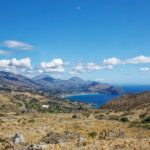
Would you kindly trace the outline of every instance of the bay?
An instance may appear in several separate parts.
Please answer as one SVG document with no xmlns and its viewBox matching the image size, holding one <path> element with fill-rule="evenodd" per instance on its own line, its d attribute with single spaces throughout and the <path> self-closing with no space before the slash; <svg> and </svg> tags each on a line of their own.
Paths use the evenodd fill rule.
<svg viewBox="0 0 150 150">
<path fill-rule="evenodd" d="M 95 93 L 97 94 L 86 94 L 66 96 L 65 98 L 66 98 L 72 101 L 77 101 L 81 102 L 90 103 L 94 105 L 92 106 L 98 107 L 104 104 L 113 99 L 117 98 L 117 97 L 122 95 L 106 94 L 99 94 Z M 150 85 L 126 85 L 122 86 L 122 87 L 126 94 L 127 93 L 137 93 L 146 91 L 150 91 Z"/>
</svg>

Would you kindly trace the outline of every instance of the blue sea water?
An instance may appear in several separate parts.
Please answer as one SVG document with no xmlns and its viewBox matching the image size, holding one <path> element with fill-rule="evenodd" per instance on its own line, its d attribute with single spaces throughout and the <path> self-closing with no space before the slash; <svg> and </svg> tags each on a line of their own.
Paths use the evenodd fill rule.
<svg viewBox="0 0 150 150">
<path fill-rule="evenodd" d="M 98 107 L 104 104 L 110 100 L 117 98 L 117 97 L 121 95 L 105 94 L 84 94 L 86 95 L 81 95 L 67 96 L 66 98 L 73 101 L 76 101 L 88 103 L 92 103 L 92 104 L 96 106 L 94 107 Z M 150 91 L 150 85 L 131 85 L 133 86 L 129 85 L 131 86 L 127 85 L 129 86 L 125 85 L 127 86 L 122 86 L 122 87 L 126 93 L 137 93 L 145 91 Z"/>
</svg>

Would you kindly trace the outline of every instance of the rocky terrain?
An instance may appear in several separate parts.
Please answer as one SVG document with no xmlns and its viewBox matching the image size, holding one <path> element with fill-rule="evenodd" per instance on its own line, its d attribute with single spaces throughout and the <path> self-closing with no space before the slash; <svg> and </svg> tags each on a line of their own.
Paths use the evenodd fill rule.
<svg viewBox="0 0 150 150">
<path fill-rule="evenodd" d="M 27 92 L 25 91 L 35 92 L 39 92 L 37 93 L 44 92 L 49 93 L 55 95 L 69 94 L 80 93 L 102 93 L 115 94 L 119 94 L 123 92 L 123 90 L 119 87 L 106 84 L 98 82 L 92 81 L 85 81 L 77 77 L 73 77 L 67 80 L 55 79 L 51 77 L 46 75 L 42 76 L 38 76 L 31 79 L 28 78 L 21 75 L 16 74 L 8 72 L 0 71 L 0 89 L 6 91 L 20 91 Z"/>
<path fill-rule="evenodd" d="M 46 112 L 52 113 L 56 113 L 65 112 L 65 113 L 70 112 L 74 112 L 91 108 L 91 105 L 86 104 L 78 102 L 72 102 L 68 100 L 54 96 L 50 95 L 41 94 L 26 92 L 0 92 L 0 114 L 1 116 L 6 115 L 10 113 L 13 114 L 17 114 L 35 112 L 47 113 Z"/>
<path fill-rule="evenodd" d="M 58 99 L 55 97 L 48 95 L 42 95 L 34 93 L 24 92 L 1 92 L 0 95 L 0 150 L 149 150 L 150 144 L 150 117 L 149 110 L 150 106 L 149 104 L 150 100 L 149 96 L 150 92 L 143 93 L 132 96 L 126 95 L 121 97 L 116 100 L 111 101 L 98 109 L 91 109 L 90 106 L 78 103 L 73 103 L 69 101 L 62 99 Z M 138 100 L 138 105 L 127 108 L 129 102 L 136 101 L 135 96 Z M 112 107 L 119 104 L 120 109 L 115 109 L 118 107 Z M 107 107 L 109 103 L 111 106 Z"/>
<path fill-rule="evenodd" d="M 122 96 L 117 98 L 117 99 L 109 101 L 109 102 L 102 106 L 101 105 L 101 109 L 104 109 L 116 111 L 123 111 L 130 110 L 128 111 L 135 109 L 146 109 L 144 108 L 148 109 L 149 112 L 150 108 L 150 92 L 142 92 L 144 93 L 134 94 L 125 94 Z"/>
</svg>

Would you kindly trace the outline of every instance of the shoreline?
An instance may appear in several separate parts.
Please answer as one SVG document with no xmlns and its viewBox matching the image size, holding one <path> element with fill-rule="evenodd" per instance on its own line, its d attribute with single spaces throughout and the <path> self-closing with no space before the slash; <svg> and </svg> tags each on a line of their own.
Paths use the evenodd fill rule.
<svg viewBox="0 0 150 150">
<path fill-rule="evenodd" d="M 66 94 L 60 96 L 63 98 L 65 98 L 73 96 L 88 95 L 92 95 L 100 94 L 102 93 L 74 93 L 72 94 Z"/>
</svg>

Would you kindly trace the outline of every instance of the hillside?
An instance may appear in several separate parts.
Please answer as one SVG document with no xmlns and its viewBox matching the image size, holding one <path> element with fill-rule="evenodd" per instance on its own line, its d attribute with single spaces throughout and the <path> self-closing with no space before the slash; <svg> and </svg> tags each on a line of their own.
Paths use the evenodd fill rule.
<svg viewBox="0 0 150 150">
<path fill-rule="evenodd" d="M 19 91 L 36 91 L 41 89 L 41 86 L 37 83 L 30 79 L 21 75 L 8 72 L 0 71 L 0 89 L 3 90 L 8 90 L 12 91 L 10 90 Z"/>
<path fill-rule="evenodd" d="M 102 109 L 104 109 L 116 111 L 126 111 L 136 109 L 143 109 L 150 106 L 150 92 L 142 92 L 144 93 L 134 94 L 126 94 L 122 96 L 117 98 L 117 99 L 109 101 L 109 102 L 100 107 Z"/>
<path fill-rule="evenodd" d="M 88 105 L 81 103 L 77 102 L 73 102 L 60 98 L 50 95 L 42 95 L 34 93 L 24 92 L 0 92 L 0 115 L 5 115 L 10 113 L 17 114 L 33 112 L 39 112 L 43 113 L 47 112 L 51 113 L 66 112 L 74 112 L 85 109 L 90 108 L 90 105 Z"/>
<path fill-rule="evenodd" d="M 108 109 L 91 109 L 89 105 L 84 104 L 80 103 L 72 102 L 49 95 L 43 95 L 27 92 L 1 92 L 0 95 L 0 150 L 16 150 L 14 149 L 23 150 L 76 150 L 128 150 L 132 149 L 137 150 L 149 150 L 149 142 L 150 133 L 149 112 L 146 106 L 144 110 L 144 104 L 148 105 L 145 99 L 141 104 L 138 105 L 138 109 L 122 111 L 115 111 Z M 144 97 L 142 93 L 137 96 L 142 95 L 141 98 Z"/>
</svg>

